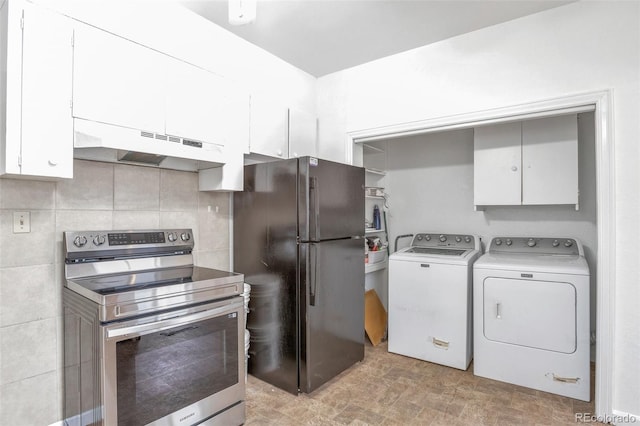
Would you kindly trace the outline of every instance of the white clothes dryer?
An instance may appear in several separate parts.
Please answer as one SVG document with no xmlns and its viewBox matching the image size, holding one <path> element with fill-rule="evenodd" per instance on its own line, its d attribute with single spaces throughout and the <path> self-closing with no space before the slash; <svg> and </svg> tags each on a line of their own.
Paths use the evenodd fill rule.
<svg viewBox="0 0 640 426">
<path fill-rule="evenodd" d="M 480 376 L 586 401 L 590 400 L 590 363 L 589 314 L 590 274 L 581 243 L 573 238 L 540 238 L 500 237 L 492 240 L 488 250 L 474 265 L 474 374 Z"/>
<path fill-rule="evenodd" d="M 395 353 L 456 368 L 466 370 L 471 360 L 473 351 L 472 340 L 473 335 L 472 322 L 472 264 L 481 254 L 480 237 L 471 235 L 424 233 L 415 234 L 410 246 L 391 255 L 389 261 L 389 314 L 388 351 Z"/>
</svg>

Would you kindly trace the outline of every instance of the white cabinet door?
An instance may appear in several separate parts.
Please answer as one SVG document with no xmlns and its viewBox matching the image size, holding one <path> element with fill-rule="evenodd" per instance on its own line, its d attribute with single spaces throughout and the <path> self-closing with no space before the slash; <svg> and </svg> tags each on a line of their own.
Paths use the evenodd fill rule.
<svg viewBox="0 0 640 426">
<path fill-rule="evenodd" d="M 21 174 L 34 176 L 72 178 L 73 172 L 73 121 L 71 113 L 72 79 L 72 43 L 73 29 L 69 19 L 29 4 L 25 4 L 22 54 L 21 151 Z"/>
<path fill-rule="evenodd" d="M 227 139 L 227 146 L 230 150 L 241 153 L 250 153 L 250 99 L 249 94 L 232 83 L 227 83 L 226 88 L 228 96 L 227 100 L 228 102 L 222 114 L 223 119 L 226 123 Z"/>
<path fill-rule="evenodd" d="M 523 160 L 522 181 L 522 204 L 578 204 L 578 149 L 577 116 L 573 114 L 527 121 L 522 123 L 522 156 Z"/>
<path fill-rule="evenodd" d="M 290 108 L 289 111 L 289 158 L 308 156 L 317 156 L 316 136 L 317 134 L 317 121 L 316 117 L 306 112 Z"/>
<path fill-rule="evenodd" d="M 175 59 L 167 58 L 168 68 L 166 98 L 166 134 L 224 145 L 227 134 L 225 130 L 227 123 L 223 120 L 225 107 L 226 95 L 223 85 L 223 80 L 212 73 Z"/>
<path fill-rule="evenodd" d="M 151 132 L 165 133 L 165 106 L 166 56 L 130 41 L 78 23 L 75 33 L 74 51 L 73 112 L 74 117 L 103 122 Z"/>
<path fill-rule="evenodd" d="M 497 125 L 479 127 L 474 129 L 474 205 L 521 205 L 521 124 L 517 122 Z"/>
<path fill-rule="evenodd" d="M 275 157 L 284 158 L 288 158 L 288 108 L 270 99 L 265 98 L 259 95 L 251 96 L 250 151 L 253 153 Z"/>
</svg>

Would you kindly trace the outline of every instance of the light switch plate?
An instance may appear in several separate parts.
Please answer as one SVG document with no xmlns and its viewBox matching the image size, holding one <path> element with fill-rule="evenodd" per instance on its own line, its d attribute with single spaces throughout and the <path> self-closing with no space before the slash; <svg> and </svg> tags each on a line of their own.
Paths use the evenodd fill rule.
<svg viewBox="0 0 640 426">
<path fill-rule="evenodd" d="M 30 212 L 13 212 L 13 233 L 30 233 Z"/>
</svg>

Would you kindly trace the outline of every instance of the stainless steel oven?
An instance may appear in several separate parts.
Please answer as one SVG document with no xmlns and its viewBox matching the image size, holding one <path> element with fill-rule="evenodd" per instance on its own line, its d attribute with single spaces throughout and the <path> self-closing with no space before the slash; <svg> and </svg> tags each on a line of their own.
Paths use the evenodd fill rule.
<svg viewBox="0 0 640 426">
<path fill-rule="evenodd" d="M 194 266 L 192 262 L 193 239 L 190 230 L 65 232 L 65 265 L 66 285 L 64 289 L 65 421 L 67 425 L 232 425 L 245 423 L 245 397 L 244 317 L 243 275 Z"/>
</svg>

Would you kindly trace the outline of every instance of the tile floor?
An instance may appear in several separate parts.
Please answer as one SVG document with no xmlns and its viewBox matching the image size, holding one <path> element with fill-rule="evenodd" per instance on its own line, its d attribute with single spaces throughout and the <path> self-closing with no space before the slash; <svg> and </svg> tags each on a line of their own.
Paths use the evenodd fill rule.
<svg viewBox="0 0 640 426">
<path fill-rule="evenodd" d="M 594 413 L 594 404 L 474 376 L 472 365 L 466 372 L 386 352 L 388 345 L 384 342 L 376 347 L 366 344 L 365 359 L 309 395 L 301 394 L 296 397 L 249 375 L 247 389 L 247 425 L 509 425 L 576 425 L 575 413 Z M 593 392 L 593 374 L 592 370 L 592 396 Z"/>
</svg>

